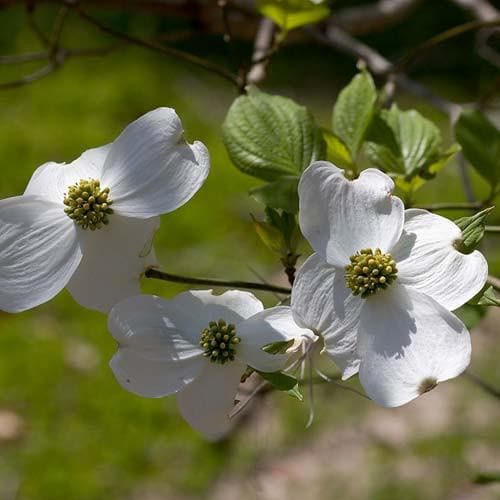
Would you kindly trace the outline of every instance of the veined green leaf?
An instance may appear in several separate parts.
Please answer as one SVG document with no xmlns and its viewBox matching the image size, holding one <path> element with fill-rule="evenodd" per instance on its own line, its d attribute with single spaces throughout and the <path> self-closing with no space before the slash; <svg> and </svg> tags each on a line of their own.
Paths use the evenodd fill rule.
<svg viewBox="0 0 500 500">
<path fill-rule="evenodd" d="M 286 392 L 289 395 L 300 401 L 303 401 L 303 396 L 300 390 L 298 382 L 296 378 L 290 375 L 280 372 L 268 373 L 262 372 L 258 372 L 264 379 L 271 383 L 272 386 L 277 390 Z"/>
<path fill-rule="evenodd" d="M 430 121 L 414 110 L 402 111 L 394 104 L 390 110 L 382 110 L 370 129 L 370 141 L 367 148 L 368 158 L 378 167 L 385 171 L 390 171 L 402 173 L 409 179 L 418 173 L 428 171 L 429 166 L 439 161 L 443 157 L 447 159 L 447 153 L 440 153 L 441 141 L 441 135 L 439 129 Z"/>
<path fill-rule="evenodd" d="M 458 249 L 464 253 L 470 253 L 477 248 L 484 235 L 486 220 L 489 214 L 495 207 L 490 207 L 472 216 L 458 219 L 453 222 L 462 230 L 462 240 Z"/>
<path fill-rule="evenodd" d="M 368 72 L 362 71 L 354 77 L 351 81 L 340 93 L 333 109 L 332 126 L 333 133 L 346 145 L 350 152 L 351 158 L 355 159 L 367 132 L 375 112 L 377 104 L 377 93 L 375 85 L 371 76 Z"/>
<path fill-rule="evenodd" d="M 259 202 L 269 207 L 277 209 L 282 209 L 289 213 L 297 213 L 299 208 L 298 187 L 299 177 L 295 176 L 284 176 L 275 181 L 252 189 L 251 188 L 250 194 Z"/>
<path fill-rule="evenodd" d="M 406 193 L 413 193 L 419 189 L 429 180 L 434 178 L 444 167 L 451 158 L 462 148 L 457 144 L 453 144 L 450 148 L 439 156 L 437 160 L 424 168 L 423 171 L 412 177 L 408 180 L 408 177 L 404 175 L 398 175 L 395 179 L 396 186 Z"/>
<path fill-rule="evenodd" d="M 481 176 L 489 182 L 493 189 L 500 183 L 500 131 L 479 111 L 470 110 L 462 112 L 455 126 L 455 134 L 458 141 L 462 147 L 464 156 Z"/>
<path fill-rule="evenodd" d="M 482 295 L 477 302 L 477 305 L 486 306 L 500 306 L 500 299 L 496 297 L 494 290 L 492 286 L 490 286 L 484 291 Z"/>
<path fill-rule="evenodd" d="M 473 329 L 479 324 L 486 314 L 486 307 L 479 307 L 476 305 L 465 304 L 453 312 L 465 325 L 469 330 Z"/>
<path fill-rule="evenodd" d="M 340 168 L 351 170 L 354 167 L 352 158 L 348 148 L 339 138 L 327 130 L 323 129 L 323 136 L 325 140 L 326 144 L 327 150 L 326 156 L 329 161 L 333 163 Z"/>
<path fill-rule="evenodd" d="M 257 10 L 263 15 L 271 19 L 285 32 L 296 28 L 302 26 L 315 23 L 320 21 L 328 16 L 330 12 L 329 7 L 322 2 L 320 3 L 309 0 L 257 0 Z"/>
<path fill-rule="evenodd" d="M 298 176 L 311 162 L 326 158 L 326 146 L 320 129 L 306 108 L 285 97 L 269 95 L 253 87 L 247 95 L 238 97 L 231 106 L 223 125 L 223 139 L 231 159 L 238 169 L 252 176 L 269 181 L 274 181 L 283 176 Z"/>
<path fill-rule="evenodd" d="M 277 354 L 285 354 L 288 348 L 292 346 L 294 343 L 294 339 L 291 339 L 287 341 L 280 341 L 265 345 L 261 349 L 268 353 L 274 355 Z"/>
</svg>

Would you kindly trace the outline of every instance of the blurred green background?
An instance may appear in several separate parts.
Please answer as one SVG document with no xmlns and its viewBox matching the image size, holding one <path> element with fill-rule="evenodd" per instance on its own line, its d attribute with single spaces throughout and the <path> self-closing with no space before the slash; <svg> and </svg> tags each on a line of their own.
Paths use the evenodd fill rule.
<svg viewBox="0 0 500 500">
<path fill-rule="evenodd" d="M 103 316 L 80 308 L 64 290 L 54 301 L 19 315 L 0 314 L 0 500 L 151 500 L 207 498 L 216 499 L 500 499 L 500 488 L 471 484 L 477 473 L 500 470 L 500 403 L 464 378 L 448 383 L 400 410 L 386 410 L 334 385 L 315 388 L 316 419 L 307 430 L 308 406 L 274 393 L 259 401 L 238 431 L 225 443 L 209 444 L 187 425 L 177 413 L 174 399 L 146 400 L 126 392 L 116 383 L 107 363 L 116 349 Z M 262 216 L 262 209 L 245 194 L 258 182 L 238 172 L 230 163 L 221 141 L 220 125 L 236 93 L 229 84 L 199 69 L 137 48 L 125 47 L 105 56 L 69 60 L 62 69 L 38 83 L 0 93 L 0 197 L 20 195 L 35 168 L 46 161 L 71 161 L 85 150 L 111 141 L 131 120 L 158 106 L 173 106 L 182 118 L 188 140 L 203 140 L 212 154 L 212 171 L 208 181 L 192 201 L 174 213 L 164 216 L 155 246 L 163 269 L 175 273 L 258 281 L 256 273 L 276 283 L 284 282 L 278 261 L 261 244 L 251 226 L 249 213 Z M 332 51 L 299 41 L 283 48 L 273 61 L 263 89 L 292 97 L 312 110 L 319 122 L 327 128 L 336 94 L 355 72 L 354 62 Z M 474 55 L 472 35 L 438 49 L 413 74 L 453 101 L 472 102 L 493 87 L 498 74 Z M 439 8 L 431 1 L 406 22 L 365 40 L 394 59 L 433 33 L 467 20 L 459 10 Z M 500 387 L 498 311 L 493 311 L 474 332 L 473 371 Z M 143 14 L 105 11 L 98 13 L 117 28 L 149 36 L 192 28 L 188 21 Z M 37 50 L 37 42 L 27 25 L 23 7 L 0 10 L 0 54 Z M 251 40 L 236 40 L 232 55 L 219 36 L 200 33 L 177 45 L 227 65 L 251 54 Z M 421 190 L 420 202 L 464 200 L 455 164 L 450 164 L 439 178 Z M 68 47 L 93 47 L 109 43 L 109 39 L 75 18 L 69 20 L 62 39 Z M 442 125 L 447 143 L 451 141 L 445 118 L 423 102 L 404 95 L 397 97 L 403 108 L 413 106 Z M 19 66 L 0 66 L 1 83 L 36 69 L 32 63 Z M 168 297 L 183 289 L 173 284 L 148 281 L 143 290 Z M 484 245 L 494 273 L 500 274 L 498 239 L 488 238 Z M 56 11 L 50 4 L 36 13 L 41 26 L 48 27 Z M 488 191 L 482 180 L 472 173 L 475 191 L 480 195 Z M 270 294 L 260 295 L 270 306 L 276 299 Z"/>
</svg>

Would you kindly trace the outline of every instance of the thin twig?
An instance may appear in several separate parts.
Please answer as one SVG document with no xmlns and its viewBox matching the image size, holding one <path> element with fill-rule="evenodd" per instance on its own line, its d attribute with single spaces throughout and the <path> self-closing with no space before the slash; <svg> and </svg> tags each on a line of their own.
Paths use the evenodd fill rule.
<svg viewBox="0 0 500 500">
<path fill-rule="evenodd" d="M 477 30 L 483 28 L 500 26 L 500 19 L 493 19 L 495 20 L 479 21 L 475 21 L 462 24 L 449 29 L 427 40 L 402 58 L 395 64 L 393 70 L 397 72 L 401 72 L 424 53 L 451 39 L 462 35 L 468 32 Z"/>
<path fill-rule="evenodd" d="M 382 30 L 393 24 L 401 21 L 407 17 L 422 0 L 380 0 L 377 2 L 372 2 L 335 11 L 332 20 L 343 29 L 354 35 L 360 35 L 367 34 Z"/>
<path fill-rule="evenodd" d="M 266 391 L 273 386 L 266 381 L 262 381 L 252 392 L 246 399 L 235 406 L 233 410 L 229 413 L 228 418 L 233 419 L 243 411 L 256 396 L 264 392 L 268 392 Z"/>
<path fill-rule="evenodd" d="M 20 78 L 19 79 L 4 83 L 0 83 L 0 90 L 3 90 L 15 88 L 30 84 L 43 78 L 51 74 L 57 69 L 58 65 L 52 62 L 47 65 L 36 71 Z"/>
<path fill-rule="evenodd" d="M 26 9 L 28 24 L 29 27 L 33 32 L 39 40 L 43 47 L 50 47 L 50 42 L 49 38 L 45 35 L 36 22 L 34 17 L 35 9 L 35 5 L 26 4 Z"/>
<path fill-rule="evenodd" d="M 48 59 L 49 53 L 48 51 L 44 51 L 40 52 L 33 52 L 21 54 L 6 55 L 0 56 L 0 64 L 21 64 L 31 62 L 39 61 Z"/>
<path fill-rule="evenodd" d="M 486 226 L 485 229 L 486 232 L 491 233 L 500 233 L 500 226 Z"/>
<path fill-rule="evenodd" d="M 309 33 L 318 41 L 352 57 L 365 61 L 368 68 L 373 74 L 385 77 L 391 75 L 397 85 L 420 98 L 424 99 L 437 109 L 450 116 L 457 116 L 462 107 L 445 99 L 435 94 L 425 86 L 411 79 L 403 74 L 396 74 L 393 70 L 393 64 L 387 59 L 371 47 L 358 40 L 334 24 L 329 24 L 324 34 L 318 27 L 309 27 L 304 29 Z"/>
<path fill-rule="evenodd" d="M 251 282 L 214 279 L 182 276 L 163 272 L 156 269 L 151 268 L 145 271 L 145 276 L 148 278 L 158 279 L 170 282 L 194 285 L 211 286 L 253 290 L 258 290 L 286 294 L 290 294 L 291 290 L 288 288 L 262 283 L 257 283 Z"/>
<path fill-rule="evenodd" d="M 444 202 L 440 203 L 427 204 L 419 205 L 418 207 L 432 212 L 442 210 L 478 210 L 485 207 L 482 202 Z"/>
<path fill-rule="evenodd" d="M 79 5 L 73 6 L 80 17 L 103 32 L 116 38 L 124 40 L 134 45 L 142 47 L 185 61 L 202 68 L 217 75 L 230 82 L 240 89 L 241 83 L 240 78 L 219 65 L 190 53 L 165 45 L 156 43 L 148 40 L 135 37 L 117 30 L 101 22 L 84 11 Z"/>
<path fill-rule="evenodd" d="M 487 283 L 493 287 L 496 291 L 500 291 L 500 279 L 491 275 L 489 275 L 487 279 Z"/>
<path fill-rule="evenodd" d="M 270 58 L 276 49 L 275 45 L 276 35 L 276 27 L 274 23 L 271 19 L 264 17 L 261 21 L 259 25 L 255 40 L 252 61 L 252 65 L 246 76 L 246 81 L 249 83 L 258 83 L 264 80 L 267 74 L 267 68 Z"/>
<path fill-rule="evenodd" d="M 500 400 L 500 389 L 499 389 L 484 381 L 478 376 L 467 370 L 464 375 L 472 382 L 482 388 L 486 392 L 496 398 Z"/>
</svg>

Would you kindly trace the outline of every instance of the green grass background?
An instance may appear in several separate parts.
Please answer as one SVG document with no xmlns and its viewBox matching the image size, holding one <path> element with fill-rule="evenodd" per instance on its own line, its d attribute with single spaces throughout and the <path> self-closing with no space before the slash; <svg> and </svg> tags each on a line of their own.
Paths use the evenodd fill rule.
<svg viewBox="0 0 500 500">
<path fill-rule="evenodd" d="M 263 458 L 307 447 L 325 431 L 360 421 L 375 406 L 355 395 L 335 388 L 320 388 L 316 394 L 317 417 L 312 429 L 305 430 L 307 407 L 278 394 L 273 395 L 272 419 L 280 429 L 266 445 L 250 431 L 238 432 L 233 439 L 215 445 L 206 442 L 179 417 L 173 398 L 147 400 L 125 392 L 115 381 L 107 363 L 116 349 L 103 315 L 80 308 L 64 290 L 54 301 L 17 316 L 0 313 L 0 409 L 16 412 L 25 424 L 15 439 L 0 441 L 0 499 L 65 500 L 142 499 L 150 486 L 162 492 L 158 498 L 205 498 L 218 480 L 251 474 Z M 197 68 L 129 47 L 102 58 L 71 60 L 60 71 L 36 84 L 0 93 L 0 197 L 20 195 L 35 168 L 48 160 L 69 162 L 85 150 L 111 141 L 131 120 L 158 106 L 173 106 L 182 118 L 188 140 L 203 140 L 212 154 L 212 170 L 208 181 L 189 204 L 163 218 L 155 245 L 162 266 L 166 271 L 231 279 L 256 279 L 253 270 L 274 281 L 281 279 L 279 264 L 259 241 L 250 224 L 249 212 L 260 215 L 260 208 L 245 193 L 259 182 L 240 173 L 230 164 L 221 141 L 221 122 L 236 93 L 229 85 Z M 500 422 L 494 419 L 478 432 L 459 417 L 467 406 L 479 404 L 488 397 L 461 379 L 456 421 L 444 432 L 431 438 L 414 436 L 402 450 L 371 443 L 369 470 L 360 472 L 374 477 L 368 493 L 371 499 L 445 498 L 461 482 L 470 482 L 476 472 L 462 455 L 469 442 L 479 439 L 492 444 L 500 441 Z M 315 48 L 316 58 L 307 57 L 311 48 L 298 45 L 284 50 L 273 63 L 270 78 L 264 89 L 289 95 L 311 108 L 322 125 L 328 126 L 335 95 L 356 69 L 350 61 Z M 0 11 L 0 45 L 4 53 L 32 49 L 36 45 L 20 10 Z M 423 462 L 433 461 L 440 472 L 430 491 L 420 480 L 397 479 L 395 468 L 403 453 Z M 421 201 L 463 200 L 455 166 L 449 165 L 440 178 L 422 189 Z M 459 80 L 447 74 L 433 77 L 433 84 L 455 99 L 471 99 L 484 80 L 476 75 Z M 475 369 L 500 386 L 498 346 L 475 360 Z M 75 22 L 65 39 L 78 46 L 97 45 L 106 40 Z M 160 22 L 109 15 L 117 25 L 160 30 L 165 27 Z M 176 285 L 150 281 L 144 284 L 144 291 L 170 296 L 183 289 Z M 445 126 L 445 119 L 427 106 L 402 95 L 402 107 L 413 105 Z M 349 498 L 344 487 L 333 478 L 322 498 Z M 499 271 L 498 240 L 490 239 L 485 243 L 494 270 Z M 13 68 L 0 66 L 1 82 L 34 68 L 25 65 Z M 216 52 L 214 57 L 224 63 L 227 56 L 218 41 L 211 40 Z M 486 185 L 474 174 L 476 192 L 486 193 Z M 263 293 L 262 298 L 271 305 L 274 296 Z M 50 8 L 40 17 L 50 19 Z M 197 51 L 206 50 L 202 39 Z M 482 69 L 487 84 L 490 73 Z M 238 46 L 240 54 L 250 47 Z"/>
</svg>

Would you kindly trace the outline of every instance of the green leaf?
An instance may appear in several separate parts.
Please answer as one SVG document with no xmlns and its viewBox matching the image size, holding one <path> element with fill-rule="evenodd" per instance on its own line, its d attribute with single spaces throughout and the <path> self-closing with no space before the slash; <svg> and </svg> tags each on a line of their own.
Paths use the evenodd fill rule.
<svg viewBox="0 0 500 500">
<path fill-rule="evenodd" d="M 489 182 L 493 189 L 497 186 L 500 181 L 500 132 L 481 112 L 472 110 L 462 112 L 455 126 L 455 134 L 458 141 L 462 147 L 464 156 L 481 176 Z"/>
<path fill-rule="evenodd" d="M 400 175 L 396 176 L 395 181 L 396 186 L 406 193 L 413 193 L 419 189 L 429 180 L 433 179 L 444 167 L 449 160 L 462 148 L 457 144 L 453 144 L 448 150 L 441 154 L 435 162 L 425 167 L 423 171 L 412 177 L 408 180 L 407 175 Z"/>
<path fill-rule="evenodd" d="M 324 159 L 326 155 L 326 146 L 320 129 L 307 109 L 288 98 L 266 94 L 252 87 L 247 95 L 238 97 L 233 103 L 227 115 L 222 128 L 224 142 L 230 157 L 235 166 L 246 174 L 269 181 L 274 181 L 283 176 L 300 176 L 301 172 L 313 161 Z"/>
<path fill-rule="evenodd" d="M 486 314 L 486 307 L 479 307 L 476 305 L 465 304 L 453 312 L 460 320 L 464 323 L 468 330 L 475 328 L 480 322 Z"/>
<path fill-rule="evenodd" d="M 334 134 L 341 139 L 350 151 L 351 157 L 355 159 L 364 139 L 375 112 L 377 104 L 377 93 L 375 85 L 371 76 L 368 72 L 362 71 L 354 77 L 351 81 L 340 93 L 333 109 L 332 128 Z"/>
<path fill-rule="evenodd" d="M 281 372 L 268 373 L 262 372 L 258 372 L 264 379 L 271 383 L 271 384 L 275 389 L 286 392 L 289 395 L 300 401 L 303 401 L 303 396 L 300 390 L 298 382 L 296 378 Z"/>
<path fill-rule="evenodd" d="M 301 234 L 299 230 L 295 215 L 284 211 L 280 213 L 276 210 L 270 207 L 266 207 L 265 211 L 266 215 L 266 221 L 262 222 L 258 221 L 251 215 L 257 233 L 266 246 L 273 251 L 279 254 L 281 258 L 290 258 L 296 255 L 296 250 L 301 238 Z"/>
<path fill-rule="evenodd" d="M 326 156 L 328 160 L 340 168 L 351 170 L 354 167 L 352 158 L 348 148 L 339 138 L 327 130 L 323 128 L 323 136 L 325 140 L 327 149 Z"/>
<path fill-rule="evenodd" d="M 485 231 L 486 220 L 489 214 L 495 207 L 490 207 L 470 217 L 465 217 L 455 220 L 455 224 L 462 230 L 462 239 L 457 249 L 463 253 L 470 253 L 477 248 L 484 235 Z"/>
<path fill-rule="evenodd" d="M 487 473 L 481 473 L 476 476 L 473 481 L 476 484 L 481 484 L 481 485 L 494 483 L 496 482 L 500 482 L 500 472 L 489 472 Z"/>
<path fill-rule="evenodd" d="M 292 346 L 294 343 L 294 339 L 291 339 L 287 341 L 280 341 L 268 344 L 262 347 L 263 348 L 261 349 L 270 354 L 285 354 L 288 348 Z"/>
<path fill-rule="evenodd" d="M 277 209 L 282 209 L 289 213 L 297 213 L 299 208 L 298 187 L 299 177 L 295 176 L 283 176 L 276 181 L 250 190 L 250 194 L 259 202 L 269 207 Z"/>
<path fill-rule="evenodd" d="M 441 136 L 439 129 L 430 121 L 414 110 L 402 111 L 394 104 L 390 110 L 382 110 L 370 129 L 370 141 L 367 147 L 367 154 L 369 158 L 375 165 L 383 170 L 403 173 L 409 178 L 418 173 L 427 171 L 429 166 L 439 161 L 442 156 L 446 157 L 446 153 L 440 154 Z"/>
<path fill-rule="evenodd" d="M 315 23 L 320 21 L 329 15 L 330 11 L 329 7 L 321 3 L 315 3 L 310 0 L 257 0 L 257 9 L 261 14 L 270 18 L 285 32 L 301 26 Z"/>
<path fill-rule="evenodd" d="M 486 306 L 500 306 L 500 299 L 497 298 L 495 294 L 494 290 L 492 286 L 489 286 L 484 292 L 477 302 L 477 305 Z"/>
<path fill-rule="evenodd" d="M 280 230 L 275 227 L 271 224 L 265 222 L 261 222 L 255 219 L 251 213 L 252 218 L 254 227 L 258 235 L 263 243 L 272 251 L 278 254 L 283 255 L 287 254 L 287 247 L 284 236 Z"/>
</svg>

